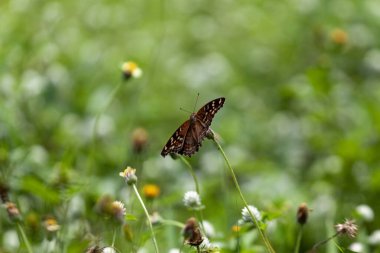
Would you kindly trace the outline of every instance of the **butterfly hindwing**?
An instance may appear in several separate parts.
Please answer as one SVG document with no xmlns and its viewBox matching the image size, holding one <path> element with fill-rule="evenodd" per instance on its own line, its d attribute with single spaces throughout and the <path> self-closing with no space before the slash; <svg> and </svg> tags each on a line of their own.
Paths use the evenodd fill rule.
<svg viewBox="0 0 380 253">
<path fill-rule="evenodd" d="M 166 144 L 162 150 L 161 155 L 164 156 L 171 153 L 176 153 L 180 152 L 183 146 L 188 130 L 189 130 L 190 122 L 191 121 L 187 120 L 175 131 Z"/>
</svg>

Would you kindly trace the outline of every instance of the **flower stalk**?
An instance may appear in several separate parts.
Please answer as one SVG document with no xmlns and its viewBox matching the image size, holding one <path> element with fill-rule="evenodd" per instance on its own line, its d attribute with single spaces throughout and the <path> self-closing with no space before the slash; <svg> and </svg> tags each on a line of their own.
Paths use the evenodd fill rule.
<svg viewBox="0 0 380 253">
<path fill-rule="evenodd" d="M 152 224 L 150 218 L 149 214 L 141 197 L 137 189 L 136 184 L 132 184 L 132 186 L 138 199 L 141 204 L 145 214 L 147 218 L 148 224 L 151 231 L 152 238 L 156 253 L 159 253 L 159 249 L 158 248 L 156 239 Z"/>
<path fill-rule="evenodd" d="M 242 192 L 233 169 L 226 155 L 221 146 L 215 138 L 211 138 L 214 142 L 221 153 L 229 169 L 234 182 L 236 188 L 248 212 L 255 224 L 259 232 L 260 236 L 264 242 L 268 252 L 273 253 L 275 252 L 270 243 L 267 237 L 263 231 L 262 230 L 258 221 L 255 216 L 251 211 L 249 208 L 247 201 L 246 201 Z"/>
</svg>

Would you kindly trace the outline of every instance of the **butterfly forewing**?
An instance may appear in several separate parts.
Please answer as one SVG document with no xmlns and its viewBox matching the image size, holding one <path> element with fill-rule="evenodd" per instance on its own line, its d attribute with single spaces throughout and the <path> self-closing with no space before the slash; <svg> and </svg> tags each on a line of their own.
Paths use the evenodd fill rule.
<svg viewBox="0 0 380 253">
<path fill-rule="evenodd" d="M 219 109 L 224 105 L 225 98 L 223 97 L 212 100 L 201 108 L 196 114 L 193 113 L 188 120 L 184 123 L 177 129 L 164 147 L 161 153 L 162 156 L 172 153 L 176 153 L 185 155 L 190 156 L 199 150 L 201 143 L 205 136 L 207 131 L 210 126 L 214 116 Z"/>
<path fill-rule="evenodd" d="M 196 117 L 208 128 L 211 124 L 213 118 L 217 111 L 222 107 L 223 107 L 225 99 L 224 97 L 220 97 L 222 98 L 218 98 L 211 101 L 205 105 L 197 112 Z"/>
</svg>

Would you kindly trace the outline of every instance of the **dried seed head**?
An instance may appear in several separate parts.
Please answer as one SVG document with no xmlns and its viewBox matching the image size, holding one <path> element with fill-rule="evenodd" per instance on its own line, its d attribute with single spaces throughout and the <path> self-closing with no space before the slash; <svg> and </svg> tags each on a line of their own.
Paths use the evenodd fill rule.
<svg viewBox="0 0 380 253">
<path fill-rule="evenodd" d="M 5 205 L 9 218 L 13 221 L 17 221 L 21 220 L 20 212 L 15 203 L 11 202 L 6 202 Z"/>
<path fill-rule="evenodd" d="M 337 28 L 338 29 L 333 30 L 330 35 L 332 42 L 333 42 L 338 45 L 343 45 L 347 43 L 348 39 L 348 37 L 347 32 L 341 29 Z"/>
<path fill-rule="evenodd" d="M 2 182 L 0 182 L 0 199 L 1 199 L 3 203 L 7 203 L 9 200 L 9 195 L 8 197 L 9 189 L 7 185 L 6 185 Z"/>
<path fill-rule="evenodd" d="M 209 128 L 206 132 L 206 138 L 211 139 L 209 140 L 214 140 L 215 139 L 215 135 L 213 131 Z"/>
<path fill-rule="evenodd" d="M 304 225 L 307 221 L 308 218 L 309 208 L 308 208 L 306 203 L 302 203 L 298 208 L 297 215 L 297 221 L 300 225 Z"/>
<path fill-rule="evenodd" d="M 186 245 L 187 244 L 198 247 L 202 242 L 203 240 L 199 227 L 195 218 L 194 217 L 187 219 L 185 226 L 183 230 L 183 234 Z"/>
<path fill-rule="evenodd" d="M 85 253 L 102 253 L 103 251 L 103 249 L 96 245 L 94 246 L 92 246 L 86 249 Z"/>
<path fill-rule="evenodd" d="M 148 135 L 147 131 L 143 128 L 137 128 L 133 131 L 132 135 L 132 139 L 133 151 L 138 154 L 143 152 L 145 149 L 147 145 L 148 141 Z"/>
<path fill-rule="evenodd" d="M 126 208 L 125 208 L 123 203 L 119 201 L 113 201 L 111 206 L 112 210 L 113 217 L 117 220 L 122 221 L 123 221 L 124 217 L 126 213 Z"/>
<path fill-rule="evenodd" d="M 356 235 L 358 230 L 358 226 L 356 225 L 354 220 L 347 220 L 347 218 L 343 224 L 339 224 L 335 225 L 335 228 L 338 234 L 342 235 L 346 235 L 349 237 L 354 238 Z"/>
</svg>

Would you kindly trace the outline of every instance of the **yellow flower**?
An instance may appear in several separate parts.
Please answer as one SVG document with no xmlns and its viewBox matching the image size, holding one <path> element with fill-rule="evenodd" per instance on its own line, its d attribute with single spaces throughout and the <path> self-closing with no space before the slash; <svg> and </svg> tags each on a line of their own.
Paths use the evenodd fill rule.
<svg viewBox="0 0 380 253">
<path fill-rule="evenodd" d="M 143 188 L 143 192 L 146 198 L 151 199 L 156 198 L 160 193 L 160 187 L 155 184 L 145 184 Z"/>
<path fill-rule="evenodd" d="M 44 225 L 45 229 L 49 232 L 55 232 L 59 230 L 60 228 L 60 226 L 55 218 L 49 217 L 51 218 L 47 218 L 44 222 Z"/>
<path fill-rule="evenodd" d="M 233 225 L 232 227 L 232 231 L 235 233 L 240 232 L 241 228 L 241 227 L 237 225 Z"/>
<path fill-rule="evenodd" d="M 337 28 L 332 31 L 330 35 L 331 39 L 335 44 L 342 45 L 346 44 L 348 40 L 348 36 L 346 32 L 344 30 Z"/>
<path fill-rule="evenodd" d="M 142 71 L 135 62 L 130 61 L 126 61 L 128 62 L 124 62 L 121 66 L 121 68 L 123 75 L 124 79 L 127 80 L 132 77 L 137 78 L 141 77 L 142 73 Z"/>
</svg>

